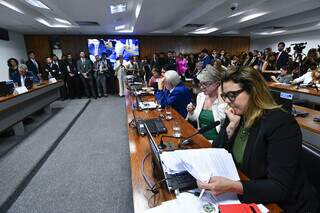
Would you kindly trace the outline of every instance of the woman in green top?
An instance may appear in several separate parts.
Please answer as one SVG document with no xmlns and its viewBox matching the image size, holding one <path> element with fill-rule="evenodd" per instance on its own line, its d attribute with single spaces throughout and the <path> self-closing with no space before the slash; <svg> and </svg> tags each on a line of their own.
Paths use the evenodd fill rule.
<svg viewBox="0 0 320 213">
<path fill-rule="evenodd" d="M 213 69 L 208 68 L 199 74 L 197 77 L 200 82 L 201 93 L 197 94 L 196 105 L 195 107 L 191 102 L 187 107 L 188 113 L 187 119 L 193 121 L 197 121 L 198 128 L 201 128 L 207 125 L 216 121 L 222 121 L 225 117 L 225 113 L 224 113 L 226 105 L 219 97 L 220 77 L 220 73 L 213 71 Z M 202 135 L 207 138 L 210 142 L 214 142 L 216 140 L 218 133 L 220 129 L 220 125 L 208 131 Z"/>
</svg>

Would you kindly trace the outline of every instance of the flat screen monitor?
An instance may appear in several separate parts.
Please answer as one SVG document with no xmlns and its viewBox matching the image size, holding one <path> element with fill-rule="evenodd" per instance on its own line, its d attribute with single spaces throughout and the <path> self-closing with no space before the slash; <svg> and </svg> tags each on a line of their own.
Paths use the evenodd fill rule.
<svg viewBox="0 0 320 213">
<path fill-rule="evenodd" d="M 88 45 L 89 55 L 90 59 L 94 62 L 95 60 L 95 56 L 98 55 L 101 57 L 102 53 L 106 53 L 108 59 L 113 63 L 116 61 L 119 56 L 119 55 L 123 55 L 124 59 L 128 61 L 131 56 L 138 56 L 139 54 L 139 39 L 125 38 L 112 38 L 110 39 L 88 39 Z"/>
</svg>

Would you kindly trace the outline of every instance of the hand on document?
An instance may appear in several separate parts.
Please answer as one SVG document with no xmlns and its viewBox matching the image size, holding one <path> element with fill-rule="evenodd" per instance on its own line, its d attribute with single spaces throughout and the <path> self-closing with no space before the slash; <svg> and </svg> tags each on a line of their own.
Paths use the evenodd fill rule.
<svg viewBox="0 0 320 213">
<path fill-rule="evenodd" d="M 209 183 L 204 183 L 200 181 L 197 181 L 197 184 L 200 189 L 204 189 L 211 193 L 215 196 L 221 195 L 221 194 L 229 192 L 234 192 L 234 187 L 232 187 L 238 184 L 238 182 L 236 181 L 234 181 L 224 177 L 218 176 L 213 176 L 212 178 L 211 176 Z"/>
</svg>

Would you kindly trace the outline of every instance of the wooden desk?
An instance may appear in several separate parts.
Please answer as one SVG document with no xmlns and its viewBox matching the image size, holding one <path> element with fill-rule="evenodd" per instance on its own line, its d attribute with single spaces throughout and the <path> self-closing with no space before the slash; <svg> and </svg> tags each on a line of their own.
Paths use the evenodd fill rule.
<svg viewBox="0 0 320 213">
<path fill-rule="evenodd" d="M 146 153 L 150 151 L 147 137 L 139 136 L 134 128 L 128 127 L 128 133 L 130 153 L 131 172 L 133 196 L 134 208 L 134 212 L 139 213 L 153 206 L 159 205 L 163 202 L 169 200 L 175 199 L 175 195 L 170 193 L 165 189 L 160 189 L 159 193 L 155 196 L 153 201 L 152 193 L 147 191 L 147 185 L 146 185 L 141 172 L 142 161 Z M 182 116 L 172 109 L 171 111 L 174 118 L 174 120 L 168 121 L 163 121 L 168 130 L 168 134 L 173 134 L 172 125 L 175 120 L 180 124 L 182 136 L 188 136 L 196 131 Z M 190 145 L 190 148 L 208 148 L 212 146 L 202 135 L 198 135 L 193 138 L 194 144 Z M 151 110 L 147 111 L 136 111 L 136 118 L 154 118 L 159 117 L 160 113 L 165 113 L 164 111 L 158 112 L 155 110 Z M 135 101 L 134 97 L 126 95 L 126 104 L 128 124 L 133 118 L 132 109 L 132 105 Z M 151 159 L 146 160 L 144 170 L 146 175 L 154 182 L 153 176 L 152 178 L 153 170 L 151 164 Z M 281 212 L 281 209 L 275 204 L 271 204 L 266 206 L 269 208 L 270 212 Z M 154 138 L 158 144 L 160 141 L 160 136 Z M 240 171 L 240 179 L 246 179 L 246 178 Z M 149 207 L 148 201 L 151 197 L 152 202 L 149 203 L 153 204 Z M 155 98 L 149 96 L 142 98 L 153 99 Z"/>
<path fill-rule="evenodd" d="M 320 105 L 320 90 L 318 93 L 316 89 L 312 88 L 299 88 L 298 90 L 296 85 L 278 84 L 280 83 L 271 82 L 267 82 L 267 84 L 271 89 L 276 90 L 285 91 L 293 93 L 295 99 L 303 99 L 308 100 L 315 103 L 319 103 Z"/>
<path fill-rule="evenodd" d="M 0 97 L 0 132 L 15 124 L 19 123 L 19 128 L 23 128 L 21 121 L 28 116 L 33 113 L 47 106 L 51 103 L 56 100 L 60 97 L 60 93 L 59 89 L 63 86 L 64 82 L 63 81 L 59 81 L 55 83 L 49 85 L 47 81 L 40 86 L 34 85 L 32 89 L 27 92 L 19 95 L 13 95 L 13 94 L 4 97 Z"/>
</svg>

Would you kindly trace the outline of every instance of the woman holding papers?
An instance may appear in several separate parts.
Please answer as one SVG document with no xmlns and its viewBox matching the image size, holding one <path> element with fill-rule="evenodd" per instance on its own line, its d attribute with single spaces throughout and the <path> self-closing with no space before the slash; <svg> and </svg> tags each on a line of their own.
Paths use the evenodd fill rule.
<svg viewBox="0 0 320 213">
<path fill-rule="evenodd" d="M 222 91 L 221 96 L 229 106 L 226 112 L 227 117 L 221 129 L 216 142 L 216 147 L 223 147 L 230 151 L 232 154 L 237 166 L 247 175 L 250 180 L 244 181 L 234 181 L 221 177 L 211 177 L 209 183 L 198 183 L 199 187 L 207 190 L 216 195 L 228 192 L 233 192 L 238 194 L 241 201 L 247 203 L 277 203 L 286 212 L 317 212 L 319 205 L 308 181 L 305 176 L 301 165 L 302 141 L 302 135 L 299 126 L 294 118 L 288 113 L 280 108 L 274 101 L 265 82 L 260 74 L 252 68 L 247 67 L 234 71 L 229 71 L 222 75 Z"/>
<path fill-rule="evenodd" d="M 226 105 L 220 97 L 219 99 L 219 90 L 221 77 L 219 71 L 206 71 L 199 74 L 196 78 L 201 82 L 199 83 L 201 91 L 197 96 L 196 103 L 196 107 L 191 103 L 187 106 L 188 114 L 187 119 L 190 119 L 192 121 L 197 121 L 198 130 L 199 129 L 207 125 L 216 121 L 222 121 L 225 117 L 225 112 Z M 207 138 L 210 142 L 214 142 L 216 139 L 220 130 L 220 124 L 213 129 L 209 131 L 204 133 L 203 136 Z"/>
</svg>

